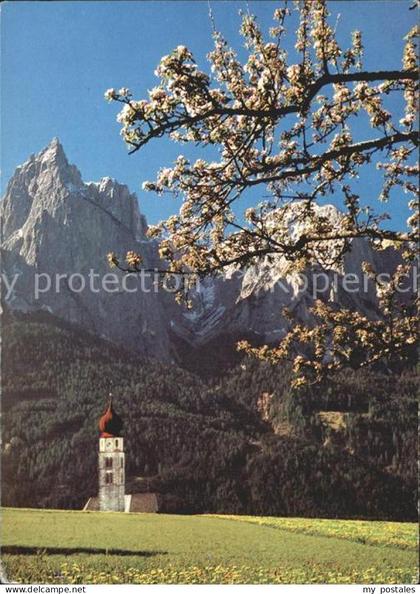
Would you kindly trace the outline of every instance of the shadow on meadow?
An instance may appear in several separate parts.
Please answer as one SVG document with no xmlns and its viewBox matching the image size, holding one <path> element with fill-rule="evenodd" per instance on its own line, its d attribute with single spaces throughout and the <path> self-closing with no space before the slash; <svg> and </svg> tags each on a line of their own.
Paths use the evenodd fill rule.
<svg viewBox="0 0 420 594">
<path fill-rule="evenodd" d="M 130 550 L 103 548 L 79 547 L 72 548 L 56 547 L 37 547 L 15 546 L 1 546 L 1 553 L 4 554 L 27 555 L 69 555 L 85 553 L 89 554 L 98 555 L 134 556 L 146 557 L 150 557 L 158 555 L 165 555 L 169 553 L 166 551 L 149 551 Z"/>
</svg>

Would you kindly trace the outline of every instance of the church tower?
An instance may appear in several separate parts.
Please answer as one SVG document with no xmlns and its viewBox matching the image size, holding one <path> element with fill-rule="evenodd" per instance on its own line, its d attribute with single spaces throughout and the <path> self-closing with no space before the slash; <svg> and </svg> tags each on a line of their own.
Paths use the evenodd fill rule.
<svg viewBox="0 0 420 594">
<path fill-rule="evenodd" d="M 98 468 L 99 474 L 99 507 L 100 511 L 125 511 L 125 465 L 124 442 L 121 434 L 123 426 L 122 420 L 115 411 L 113 407 L 111 398 L 107 408 L 99 420 L 99 429 L 100 433 L 99 440 Z"/>
</svg>

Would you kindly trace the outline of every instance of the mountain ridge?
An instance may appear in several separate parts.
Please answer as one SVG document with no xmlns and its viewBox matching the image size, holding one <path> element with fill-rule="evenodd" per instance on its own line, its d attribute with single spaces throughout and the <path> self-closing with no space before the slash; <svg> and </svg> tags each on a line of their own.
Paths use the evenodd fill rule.
<svg viewBox="0 0 420 594">
<path fill-rule="evenodd" d="M 2 271 L 9 276 L 20 274 L 15 289 L 7 301 L 8 307 L 25 311 L 45 309 L 61 318 L 84 326 L 92 332 L 145 355 L 177 363 L 190 368 L 228 366 L 237 359 L 223 350 L 223 357 L 218 356 L 217 341 L 232 342 L 249 336 L 261 342 L 276 343 L 287 331 L 291 324 L 281 313 L 285 306 L 294 313 L 297 322 L 311 323 L 312 317 L 310 310 L 315 298 L 333 301 L 339 307 L 355 308 L 370 316 L 375 315 L 376 297 L 371 285 L 366 294 L 351 294 L 343 291 L 340 278 L 349 270 L 360 280 L 362 276 L 361 263 L 368 259 L 379 271 L 389 271 L 398 264 L 398 254 L 390 250 L 375 253 L 365 240 L 354 240 L 350 253 L 345 256 L 343 270 L 326 269 L 327 278 L 338 277 L 338 284 L 315 291 L 313 284 L 313 267 L 307 275 L 308 284 L 302 290 L 302 279 L 282 256 L 275 256 L 248 267 L 245 271 L 231 270 L 223 276 L 203 279 L 193 293 L 193 311 L 188 311 L 176 304 L 171 294 L 155 288 L 153 277 L 148 278 L 147 290 L 142 286 L 137 292 L 120 289 L 125 275 L 114 269 L 120 284 L 113 292 L 78 291 L 68 284 L 72 276 L 87 278 L 92 272 L 102 279 L 111 273 L 106 260 L 108 252 L 125 253 L 131 250 L 141 253 L 146 269 L 161 268 L 157 241 L 147 238 L 147 221 L 139 209 L 137 197 L 126 186 L 106 176 L 97 182 L 84 182 L 77 167 L 69 163 L 59 139 L 54 138 L 47 147 L 18 167 L 10 181 L 0 205 L 0 215 L 2 219 Z M 48 275 L 53 279 L 61 277 L 58 291 L 40 291 L 35 299 L 33 288 L 39 275 Z M 340 214 L 333 205 L 317 206 L 320 215 L 339 220 Z M 197 366 L 193 360 L 198 350 L 202 353 Z M 131 278 L 125 280 L 126 284 L 137 282 Z"/>
</svg>

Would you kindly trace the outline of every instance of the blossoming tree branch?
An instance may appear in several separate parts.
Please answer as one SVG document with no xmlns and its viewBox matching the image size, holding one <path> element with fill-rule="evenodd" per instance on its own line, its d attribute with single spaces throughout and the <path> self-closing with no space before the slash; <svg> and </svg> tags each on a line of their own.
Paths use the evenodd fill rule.
<svg viewBox="0 0 420 594">
<path fill-rule="evenodd" d="M 245 342 L 238 347 L 273 362 L 292 359 L 297 384 L 319 379 L 324 373 L 347 365 L 358 367 L 382 360 L 390 367 L 412 356 L 416 327 L 413 301 L 398 299 L 398 283 L 408 275 L 418 237 L 417 160 L 418 133 L 416 126 L 418 78 L 414 29 L 407 33 L 400 69 L 365 70 L 363 66 L 363 33 L 354 30 L 349 48 L 339 47 L 325 0 L 303 0 L 294 4 L 299 19 L 296 32 L 287 30 L 293 14 L 287 3 L 274 11 L 273 25 L 266 40 L 254 16 L 244 13 L 240 30 L 247 52 L 247 61 L 241 62 L 219 32 L 214 32 L 214 49 L 208 54 L 209 72 L 201 71 L 188 48 L 181 45 L 161 60 L 155 73 L 161 82 L 149 92 L 149 99 L 136 100 L 128 89 L 109 89 L 104 96 L 123 105 L 117 119 L 122 125 L 121 133 L 132 154 L 156 139 L 164 137 L 203 149 L 203 157 L 193 162 L 179 155 L 172 167 L 160 169 L 156 180 L 144 183 L 143 190 L 183 197 L 180 212 L 148 230 L 150 236 L 160 239 L 160 255 L 167 263 L 167 273 L 208 275 L 221 273 L 227 267 L 243 268 L 265 258 L 284 257 L 295 271 L 302 271 L 315 263 L 324 267 L 338 266 L 356 238 L 365 238 L 376 249 L 395 248 L 401 251 L 403 262 L 387 286 L 378 287 L 380 318 L 370 321 L 356 312 L 337 312 L 330 303 L 315 303 L 314 310 L 319 323 L 314 329 L 296 325 L 277 347 L 254 348 Z M 405 229 L 391 229 L 386 214 L 376 212 L 375 201 L 403 200 L 406 195 L 412 212 Z M 378 196 L 369 198 L 369 207 L 362 206 L 368 197 L 357 195 L 353 182 L 368 169 L 378 169 L 384 179 Z M 341 202 L 343 213 L 339 223 L 319 214 L 316 203 L 323 197 L 333 195 Z M 125 262 L 110 253 L 109 262 L 128 272 L 142 271 L 142 254 L 128 253 Z M 404 103 L 404 114 L 394 115 L 387 106 L 393 96 L 399 96 Z M 247 194 L 258 191 L 263 200 L 251 208 L 240 208 Z M 287 56 L 285 38 L 294 34 L 293 59 Z M 363 137 L 355 133 L 355 120 L 365 122 Z M 375 270 L 367 271 L 375 279 Z"/>
</svg>

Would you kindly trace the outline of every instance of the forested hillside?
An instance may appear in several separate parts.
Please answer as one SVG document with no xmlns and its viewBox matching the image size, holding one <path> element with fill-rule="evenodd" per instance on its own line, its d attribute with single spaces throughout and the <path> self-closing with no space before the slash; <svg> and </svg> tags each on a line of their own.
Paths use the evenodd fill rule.
<svg viewBox="0 0 420 594">
<path fill-rule="evenodd" d="M 143 359 L 44 313 L 25 315 L 7 313 L 3 321 L 3 475 L 3 505 L 10 506 L 80 508 L 97 489 L 97 421 L 112 389 L 116 408 L 125 421 L 128 491 L 153 490 L 162 493 L 165 510 L 187 513 L 206 512 L 314 516 L 413 519 L 416 515 L 416 442 L 417 412 L 415 375 L 409 370 L 394 378 L 371 372 L 342 374 L 326 387 L 297 396 L 291 393 L 287 368 L 246 360 L 220 378 L 204 379 L 178 368 Z"/>
</svg>

